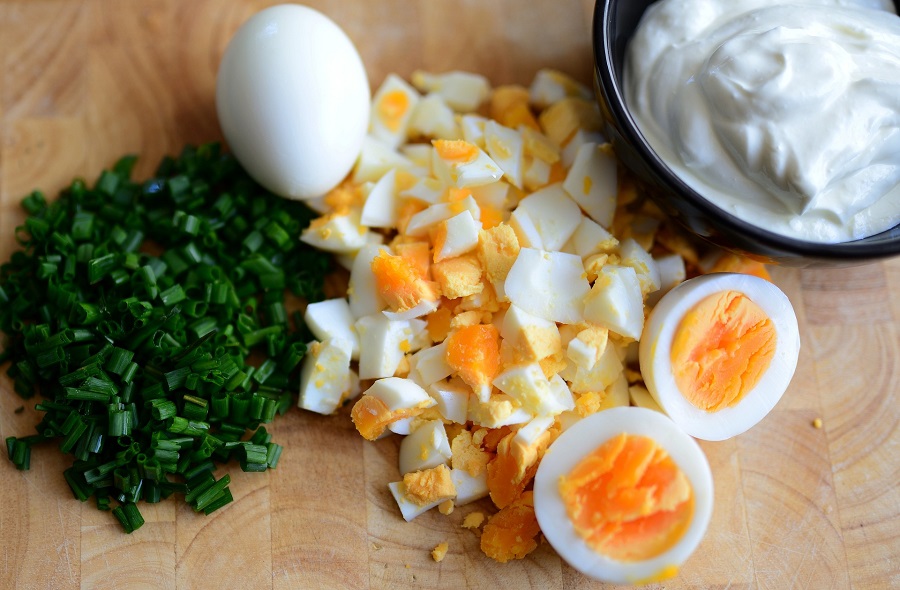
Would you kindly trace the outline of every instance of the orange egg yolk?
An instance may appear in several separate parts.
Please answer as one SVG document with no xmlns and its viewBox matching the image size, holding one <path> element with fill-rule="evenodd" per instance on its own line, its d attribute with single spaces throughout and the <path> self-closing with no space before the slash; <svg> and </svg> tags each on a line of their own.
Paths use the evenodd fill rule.
<svg viewBox="0 0 900 590">
<path fill-rule="evenodd" d="M 499 332 L 495 326 L 489 324 L 466 326 L 461 328 L 447 337 L 447 348 L 446 361 L 466 384 L 475 389 L 490 384 L 499 371 L 500 363 L 500 337 Z"/>
<path fill-rule="evenodd" d="M 432 142 L 439 156 L 446 161 L 461 164 L 465 164 L 474 161 L 478 155 L 478 150 L 477 146 L 463 140 L 433 140 Z"/>
<path fill-rule="evenodd" d="M 620 561 L 639 561 L 657 556 L 674 546 L 688 528 L 693 515 L 694 504 L 693 491 L 687 478 L 666 452 L 649 437 L 622 433 L 606 441 L 577 464 L 570 473 L 561 478 L 559 488 L 566 509 L 576 531 L 595 552 Z"/>
<path fill-rule="evenodd" d="M 671 349 L 671 364 L 676 384 L 684 397 L 697 408 L 711 412 L 735 405 L 754 388 L 769 367 L 776 350 L 777 334 L 773 323 L 761 308 L 744 295 L 734 291 L 725 291 L 708 296 L 687 312 L 676 330 Z"/>
</svg>

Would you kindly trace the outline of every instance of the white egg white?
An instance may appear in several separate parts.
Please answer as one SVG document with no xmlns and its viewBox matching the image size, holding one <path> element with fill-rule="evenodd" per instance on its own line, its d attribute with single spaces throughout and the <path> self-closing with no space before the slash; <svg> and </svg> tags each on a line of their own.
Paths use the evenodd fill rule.
<svg viewBox="0 0 900 590">
<path fill-rule="evenodd" d="M 789 299 L 776 285 L 762 278 L 738 273 L 714 273 L 690 279 L 673 288 L 656 305 L 646 323 L 640 342 L 639 354 L 641 371 L 647 388 L 661 407 L 675 423 L 691 436 L 710 441 L 724 440 L 745 432 L 765 417 L 778 402 L 788 387 L 796 367 L 800 346 L 799 331 L 796 317 Z M 714 412 L 710 412 L 697 408 L 684 397 L 676 384 L 671 365 L 671 346 L 677 329 L 684 315 L 697 304 L 708 296 L 727 290 L 741 292 L 761 308 L 774 324 L 777 338 L 776 350 L 770 365 L 755 387 L 733 406 Z"/>
<path fill-rule="evenodd" d="M 218 71 L 216 95 L 217 113 L 227 143 L 246 170 L 261 184 L 276 194 L 295 199 L 308 199 L 320 196 L 334 187 L 349 173 L 360 151 L 369 123 L 370 94 L 367 76 L 361 58 L 347 35 L 330 19 L 314 9 L 296 4 L 284 4 L 261 10 L 240 27 L 229 43 Z"/>
<path fill-rule="evenodd" d="M 543 534 L 559 555 L 574 568 L 592 578 L 610 583 L 627 584 L 650 580 L 671 566 L 680 567 L 698 546 L 710 521 L 713 503 L 713 481 L 708 461 L 696 442 L 664 415 L 649 409 L 625 406 L 602 411 L 579 420 L 565 430 L 550 447 L 540 463 L 534 482 L 534 499 L 536 516 Z M 606 441 L 621 433 L 650 437 L 665 450 L 686 476 L 693 490 L 695 504 L 693 517 L 687 531 L 670 549 L 653 558 L 630 562 L 616 560 L 595 552 L 575 530 L 567 514 L 559 489 L 560 478 L 569 473 L 584 458 Z"/>
</svg>

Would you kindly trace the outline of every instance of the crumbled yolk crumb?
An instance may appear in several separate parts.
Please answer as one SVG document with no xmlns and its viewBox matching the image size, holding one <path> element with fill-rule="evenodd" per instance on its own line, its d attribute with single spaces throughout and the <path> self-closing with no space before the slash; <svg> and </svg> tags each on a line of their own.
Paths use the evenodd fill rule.
<svg viewBox="0 0 900 590">
<path fill-rule="evenodd" d="M 452 439 L 451 446 L 451 464 L 454 469 L 458 469 L 466 471 L 470 476 L 475 477 L 484 472 L 491 458 L 490 454 L 482 450 L 480 446 L 474 443 L 472 431 L 462 430 Z"/>
<path fill-rule="evenodd" d="M 511 559 L 521 559 L 537 548 L 537 539 L 540 529 L 534 512 L 533 491 L 522 492 L 520 497 L 491 517 L 484 527 L 481 539 L 481 549 L 486 555 L 499 562 L 505 563 Z"/>
<path fill-rule="evenodd" d="M 823 427 L 823 423 L 822 419 L 818 417 L 814 419 L 812 423 L 813 427 L 817 429 L 821 429 Z"/>
<path fill-rule="evenodd" d="M 448 543 L 443 542 L 439 544 L 432 550 L 431 555 L 435 562 L 439 562 L 443 560 L 447 553 L 449 548 Z"/>
<path fill-rule="evenodd" d="M 736 404 L 754 388 L 768 368 L 775 353 L 777 334 L 773 323 L 761 308 L 744 295 L 734 291 L 726 291 L 708 296 L 687 312 L 676 330 L 671 349 L 671 361 L 676 384 L 687 400 L 697 408 L 713 412 Z"/>
<path fill-rule="evenodd" d="M 408 499 L 414 503 L 421 505 L 451 499 L 456 496 L 456 490 L 451 478 L 450 469 L 442 464 L 432 468 L 405 474 L 402 481 Z"/>
<path fill-rule="evenodd" d="M 464 164 L 472 162 L 478 157 L 479 149 L 475 145 L 463 140 L 433 140 L 433 144 L 440 158 L 448 162 L 460 164 Z"/>
<path fill-rule="evenodd" d="M 577 533 L 598 553 L 622 561 L 644 560 L 657 556 L 672 547 L 683 535 L 690 523 L 694 508 L 693 491 L 685 475 L 664 450 L 648 437 L 622 433 L 605 442 L 579 462 L 569 474 L 560 478 L 559 489 L 569 517 Z"/>
<path fill-rule="evenodd" d="M 468 529 L 476 529 L 480 527 L 486 518 L 482 512 L 473 512 L 465 516 L 461 527 Z"/>
</svg>

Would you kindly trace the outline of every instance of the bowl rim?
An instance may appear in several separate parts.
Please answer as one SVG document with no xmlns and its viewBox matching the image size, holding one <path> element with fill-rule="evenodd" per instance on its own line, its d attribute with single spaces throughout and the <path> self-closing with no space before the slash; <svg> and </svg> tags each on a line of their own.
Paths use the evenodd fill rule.
<svg viewBox="0 0 900 590">
<path fill-rule="evenodd" d="M 606 97 L 605 106 L 617 125 L 619 132 L 656 176 L 665 181 L 679 197 L 685 199 L 705 216 L 715 219 L 726 230 L 752 238 L 767 250 L 776 250 L 796 256 L 836 262 L 856 260 L 862 262 L 867 260 L 880 259 L 900 254 L 900 236 L 889 241 L 865 243 L 859 241 L 897 230 L 898 226 L 859 240 L 834 243 L 823 243 L 801 240 L 770 231 L 749 223 L 714 204 L 688 185 L 668 167 L 661 157 L 654 151 L 642 133 L 627 107 L 622 83 L 618 78 L 613 57 L 615 38 L 610 32 L 614 23 L 619 0 L 599 0 L 595 5 L 592 27 L 592 40 L 595 75 Z"/>
</svg>

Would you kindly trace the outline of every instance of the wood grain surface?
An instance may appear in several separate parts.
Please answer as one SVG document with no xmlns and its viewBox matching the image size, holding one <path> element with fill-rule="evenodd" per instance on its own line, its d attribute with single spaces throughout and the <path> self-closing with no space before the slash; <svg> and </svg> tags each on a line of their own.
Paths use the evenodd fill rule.
<svg viewBox="0 0 900 590">
<path fill-rule="evenodd" d="M 6 459 L 0 460 L 0 589 L 132 588 L 600 588 L 564 564 L 546 543 L 524 560 L 501 566 L 479 552 L 477 536 L 459 525 L 467 512 L 490 509 L 487 504 L 469 505 L 446 517 L 433 511 L 408 524 L 402 520 L 384 484 L 397 478 L 397 440 L 366 443 L 353 430 L 346 411 L 326 418 L 293 409 L 271 429 L 285 451 L 276 471 L 250 475 L 231 468 L 235 502 L 209 517 L 198 516 L 180 501 L 144 507 L 146 526 L 126 536 L 108 514 L 73 499 L 61 475 L 67 460 L 51 444 L 34 451 L 31 471 L 18 473 Z M 762 424 L 736 440 L 702 445 L 712 465 L 716 485 L 713 521 L 702 545 L 667 589 L 900 588 L 900 260 L 842 270 L 774 270 L 772 275 L 792 300 L 800 320 L 802 350 L 797 375 L 783 400 Z M 123 153 L 141 153 L 137 176 L 146 176 L 163 154 L 177 153 L 183 145 L 221 138 L 214 107 L 215 74 L 226 43 L 239 24 L 268 2 L 202 0 L 0 1 L 0 260 L 15 250 L 14 228 L 24 220 L 18 199 L 36 187 L 52 195 L 77 175 L 91 179 Z M 553 66 L 587 82 L 591 71 L 589 23 L 593 4 L 587 0 L 337 0 L 310 2 L 338 22 L 358 45 L 374 87 L 391 71 L 407 77 L 415 68 L 472 70 L 488 75 L 494 83 L 529 83 L 536 69 Z M 3 370 L 0 380 L 0 437 L 32 433 L 36 412 L 14 413 L 21 404 Z M 441 541 L 449 542 L 450 551 L 442 563 L 434 563 L 428 552 Z"/>
</svg>

